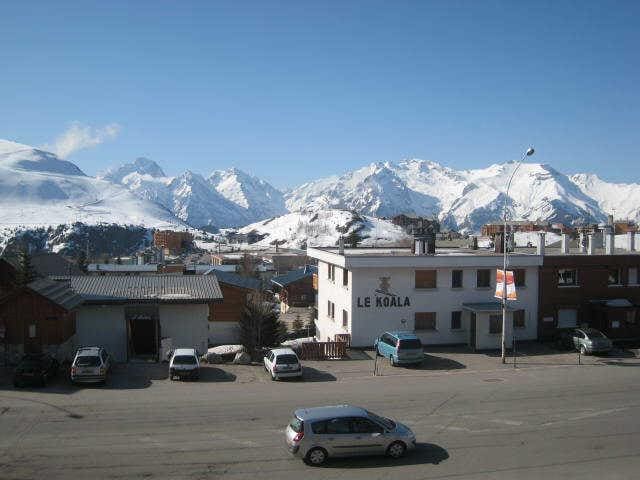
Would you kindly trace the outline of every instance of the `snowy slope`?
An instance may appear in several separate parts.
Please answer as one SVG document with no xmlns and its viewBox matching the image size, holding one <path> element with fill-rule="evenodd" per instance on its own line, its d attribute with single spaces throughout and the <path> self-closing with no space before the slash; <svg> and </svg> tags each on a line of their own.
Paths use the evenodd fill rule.
<svg viewBox="0 0 640 480">
<path fill-rule="evenodd" d="M 147 175 L 153 178 L 166 177 L 166 175 L 158 164 L 154 161 L 143 157 L 139 157 L 133 163 L 126 163 L 119 166 L 110 168 L 102 172 L 98 173 L 97 177 L 114 183 L 122 183 L 123 179 L 132 173 L 136 173 L 140 175 Z"/>
<path fill-rule="evenodd" d="M 466 231 L 478 231 L 483 224 L 500 219 L 505 201 L 506 183 L 517 164 L 511 163 L 493 165 L 484 169 L 457 171 L 429 161 L 413 159 L 399 162 L 375 163 L 340 176 L 333 176 L 307 183 L 286 194 L 287 207 L 292 211 L 308 209 L 342 208 L 376 216 L 391 216 L 401 213 L 425 216 L 437 216 L 445 226 Z M 522 165 L 515 176 L 506 202 L 510 218 L 554 221 L 570 223 L 601 221 L 607 218 L 601 203 L 583 190 L 569 177 L 544 164 L 528 163 Z"/>
<path fill-rule="evenodd" d="M 640 184 L 630 183 L 631 184 L 611 183 L 601 180 L 596 174 L 577 174 L 570 177 L 573 182 L 577 185 L 584 194 L 592 198 L 597 202 L 600 209 L 604 212 L 614 214 L 617 219 L 630 219 L 640 222 Z"/>
<path fill-rule="evenodd" d="M 58 159 L 54 154 L 16 143 L 0 140 L 0 225 L 9 226 L 23 225 L 36 226 L 57 225 L 79 221 L 88 224 L 94 224 L 103 222 L 140 225 L 152 227 L 183 224 L 170 213 L 155 203 L 139 199 L 127 189 L 106 181 L 87 176 L 73 163 Z"/>
<path fill-rule="evenodd" d="M 250 175 L 236 168 L 214 171 L 208 178 L 209 182 L 218 193 L 227 199 L 245 210 L 247 217 L 254 221 L 284 214 L 288 212 L 285 203 L 283 194 L 265 181 Z"/>
<path fill-rule="evenodd" d="M 405 241 L 409 239 L 401 228 L 394 225 L 388 221 L 343 210 L 320 210 L 316 211 L 296 212 L 246 226 L 239 230 L 242 234 L 254 231 L 266 237 L 251 247 L 259 247 L 271 245 L 277 240 L 280 245 L 289 248 L 303 248 L 307 246 L 329 246 L 336 245 L 340 236 L 346 236 L 355 231 L 364 239 L 358 244 L 362 246 L 383 245 Z"/>
</svg>

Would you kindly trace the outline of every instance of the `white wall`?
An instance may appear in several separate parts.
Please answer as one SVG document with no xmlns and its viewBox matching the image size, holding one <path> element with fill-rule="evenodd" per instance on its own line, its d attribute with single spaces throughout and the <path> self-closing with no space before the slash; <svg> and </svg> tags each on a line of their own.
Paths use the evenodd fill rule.
<svg viewBox="0 0 640 480">
<path fill-rule="evenodd" d="M 172 338 L 172 344 L 174 348 L 196 348 L 200 354 L 206 352 L 209 334 L 208 325 L 209 304 L 194 304 L 168 305 L 164 304 L 159 306 L 159 316 L 161 337 L 168 337 Z"/>
<path fill-rule="evenodd" d="M 352 319 L 352 306 L 353 274 L 349 271 L 348 278 L 348 285 L 343 287 L 343 268 L 335 266 L 335 283 L 327 279 L 328 271 L 328 264 L 324 262 L 319 262 L 318 267 L 318 281 L 321 286 L 318 290 L 317 298 L 318 318 L 316 324 L 316 337 L 321 341 L 327 341 L 327 338 L 333 340 L 335 334 L 351 333 Z M 335 317 L 333 320 L 329 318 L 327 301 L 330 300 L 335 303 Z M 342 322 L 342 312 L 344 308 L 348 313 L 348 326 L 343 329 Z"/>
<path fill-rule="evenodd" d="M 319 266 L 318 318 L 318 337 L 323 340 L 328 336 L 332 338 L 334 333 L 342 333 L 341 310 L 346 307 L 350 314 L 350 328 L 348 333 L 352 333 L 352 346 L 371 346 L 376 336 L 387 330 L 413 330 L 415 312 L 436 312 L 437 329 L 433 331 L 415 331 L 425 344 L 444 344 L 467 343 L 469 339 L 469 316 L 463 313 L 461 330 L 451 330 L 451 312 L 463 310 L 461 304 L 498 301 L 493 297 L 495 286 L 495 269 L 502 260 L 496 257 L 496 264 L 492 269 L 492 286 L 487 289 L 476 288 L 476 266 L 455 267 L 463 270 L 463 286 L 460 290 L 451 288 L 451 268 L 438 268 L 437 288 L 428 290 L 415 289 L 415 268 L 357 268 L 350 271 L 349 288 L 345 290 L 341 284 L 341 270 L 336 266 L 336 284 L 327 280 L 327 265 L 322 261 Z M 518 329 L 516 334 L 518 339 L 535 339 L 537 334 L 538 268 L 529 266 L 526 270 L 526 287 L 518 289 L 519 300 L 508 303 L 512 309 L 525 309 L 525 329 Z M 407 307 L 376 307 L 374 298 L 382 276 L 390 278 L 390 291 L 402 299 L 409 297 L 411 305 Z M 327 299 L 336 303 L 336 316 L 334 323 L 327 318 Z M 478 318 L 477 325 L 479 334 L 486 327 L 488 336 L 488 319 Z M 371 297 L 372 305 L 368 307 L 357 307 L 358 296 L 363 304 L 364 297 Z M 493 337 L 489 337 L 480 343 L 488 345 Z M 468 264 L 473 262 L 473 258 L 466 257 Z M 519 268 L 512 262 L 511 268 Z M 479 268 L 490 268 L 484 264 Z M 456 263 L 462 263 L 459 256 Z"/>
<path fill-rule="evenodd" d="M 115 306 L 108 305 L 102 306 L 84 305 L 79 308 L 76 320 L 76 347 L 87 346 L 102 346 L 107 350 L 115 361 L 119 362 L 123 362 L 127 361 L 127 331 L 124 310 L 124 306 L 119 305 Z"/>
</svg>

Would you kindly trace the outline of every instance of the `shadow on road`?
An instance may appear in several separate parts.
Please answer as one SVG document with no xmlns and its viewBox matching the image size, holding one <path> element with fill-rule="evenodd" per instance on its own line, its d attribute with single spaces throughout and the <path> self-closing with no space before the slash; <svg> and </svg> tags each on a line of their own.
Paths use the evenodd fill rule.
<svg viewBox="0 0 640 480">
<path fill-rule="evenodd" d="M 444 357 L 441 357 L 428 354 L 425 354 L 423 362 L 419 364 L 413 365 L 406 367 L 415 370 L 448 370 L 465 369 L 467 366 L 455 360 Z"/>
<path fill-rule="evenodd" d="M 435 444 L 427 443 L 417 443 L 415 450 L 409 452 L 402 458 L 398 459 L 394 459 L 384 456 L 370 456 L 329 459 L 325 465 L 328 468 L 369 468 L 394 467 L 411 465 L 434 464 L 438 464 L 450 458 L 447 450 Z"/>
<path fill-rule="evenodd" d="M 200 375 L 199 382 L 232 382 L 236 380 L 236 375 L 216 367 L 202 367 L 200 371 Z"/>
<path fill-rule="evenodd" d="M 325 382 L 336 381 L 337 379 L 334 375 L 328 372 L 315 369 L 315 368 L 305 366 L 303 369 L 303 374 L 302 379 L 306 382 Z"/>
</svg>

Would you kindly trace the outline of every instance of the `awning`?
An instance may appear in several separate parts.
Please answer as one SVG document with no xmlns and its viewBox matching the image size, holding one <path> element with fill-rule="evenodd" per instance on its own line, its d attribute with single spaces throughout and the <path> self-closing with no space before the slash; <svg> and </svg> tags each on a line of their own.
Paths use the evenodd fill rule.
<svg viewBox="0 0 640 480">
<path fill-rule="evenodd" d="M 467 311 L 470 311 L 476 313 L 494 313 L 502 311 L 502 304 L 496 301 L 494 302 L 466 303 L 462 303 L 462 308 Z M 513 309 L 507 306 L 506 311 L 513 311 Z"/>
</svg>

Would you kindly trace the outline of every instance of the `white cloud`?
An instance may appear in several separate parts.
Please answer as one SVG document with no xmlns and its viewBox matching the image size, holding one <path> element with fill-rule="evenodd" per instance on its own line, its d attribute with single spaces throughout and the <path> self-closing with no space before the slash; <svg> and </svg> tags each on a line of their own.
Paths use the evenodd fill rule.
<svg viewBox="0 0 640 480">
<path fill-rule="evenodd" d="M 101 128 L 97 128 L 82 124 L 78 122 L 73 122 L 65 132 L 58 136 L 51 145 L 47 144 L 42 148 L 56 154 L 61 158 L 65 158 L 77 151 L 93 147 L 116 137 L 120 131 L 121 127 L 116 123 L 109 124 Z"/>
</svg>

